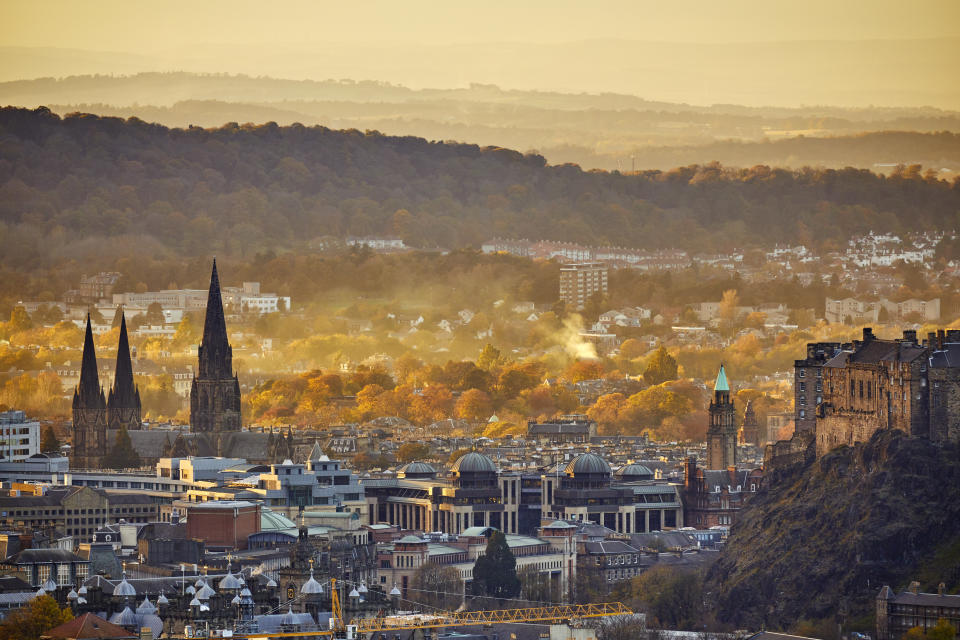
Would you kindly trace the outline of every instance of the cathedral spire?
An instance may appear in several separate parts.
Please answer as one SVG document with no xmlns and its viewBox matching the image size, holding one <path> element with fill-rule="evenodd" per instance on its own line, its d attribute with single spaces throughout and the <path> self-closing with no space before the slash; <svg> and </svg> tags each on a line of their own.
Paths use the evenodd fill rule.
<svg viewBox="0 0 960 640">
<path fill-rule="evenodd" d="M 220 284 L 216 263 L 214 258 L 211 276 L 202 340 L 199 351 L 199 372 L 201 376 L 206 375 L 218 378 L 224 378 L 232 376 L 232 350 L 228 342 Z"/>
<path fill-rule="evenodd" d="M 113 407 L 131 407 L 139 404 L 137 400 L 137 389 L 135 388 L 129 344 L 125 320 L 122 307 L 118 307 L 120 316 L 120 331 L 116 366 L 113 386 L 109 395 L 109 404 Z"/>
<path fill-rule="evenodd" d="M 92 329 L 90 316 L 88 312 L 80 375 L 78 386 L 75 392 L 75 402 L 79 401 L 84 406 L 91 408 L 103 406 L 103 393 L 100 385 Z"/>
<path fill-rule="evenodd" d="M 232 349 L 228 341 L 218 273 L 214 259 L 205 318 L 203 335 L 198 354 L 198 368 L 191 387 L 190 399 L 191 405 L 191 427 L 196 432 L 212 432 L 216 434 L 241 430 L 241 398 L 239 382 L 232 369 Z M 221 455 L 221 441 L 218 434 L 214 448 L 216 455 Z"/>
</svg>

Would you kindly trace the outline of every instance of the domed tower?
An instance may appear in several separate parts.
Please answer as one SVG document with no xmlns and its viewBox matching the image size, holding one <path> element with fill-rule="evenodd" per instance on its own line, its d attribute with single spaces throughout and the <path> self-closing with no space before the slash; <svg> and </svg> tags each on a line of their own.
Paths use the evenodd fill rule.
<svg viewBox="0 0 960 640">
<path fill-rule="evenodd" d="M 618 479 L 623 482 L 637 482 L 655 479 L 655 474 L 647 466 L 632 462 L 617 470 L 615 474 Z"/>
<path fill-rule="evenodd" d="M 562 488 L 579 489 L 602 489 L 610 487 L 612 474 L 610 465 L 599 455 L 592 453 L 585 453 L 578 456 L 567 464 L 564 470 L 566 477 L 561 484 Z"/>
<path fill-rule="evenodd" d="M 458 459 L 450 469 L 453 488 L 453 496 L 444 496 L 444 502 L 441 506 L 442 514 L 448 521 L 442 529 L 452 533 L 460 534 L 470 527 L 491 527 L 508 531 L 515 530 L 515 522 L 504 522 L 505 512 L 504 499 L 499 482 L 499 475 L 497 467 L 489 457 L 477 452 L 469 452 Z"/>
<path fill-rule="evenodd" d="M 497 487 L 497 468 L 491 459 L 479 452 L 469 452 L 458 459 L 451 468 L 451 473 L 454 479 L 454 484 L 459 488 L 484 488 Z"/>
<path fill-rule="evenodd" d="M 397 477 L 405 479 L 436 479 L 437 471 L 433 466 L 425 462 L 415 461 L 402 466 L 397 473 Z"/>
<path fill-rule="evenodd" d="M 724 470 L 736 466 L 737 458 L 737 428 L 735 422 L 735 408 L 730 396 L 730 391 L 724 367 L 721 363 L 715 384 L 714 393 L 709 409 L 709 426 L 707 434 L 707 470 Z"/>
</svg>

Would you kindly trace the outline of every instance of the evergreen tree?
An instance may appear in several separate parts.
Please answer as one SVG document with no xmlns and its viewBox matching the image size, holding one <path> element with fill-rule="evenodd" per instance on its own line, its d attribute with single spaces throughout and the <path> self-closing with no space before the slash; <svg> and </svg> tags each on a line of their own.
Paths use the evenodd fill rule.
<svg viewBox="0 0 960 640">
<path fill-rule="evenodd" d="M 33 327 L 33 322 L 23 306 L 17 306 L 12 310 L 8 326 L 11 333 L 28 330 Z"/>
<path fill-rule="evenodd" d="M 670 380 L 676 380 L 678 375 L 678 368 L 677 361 L 670 355 L 662 344 L 651 357 L 643 376 L 645 381 L 651 385 L 657 385 Z"/>
<path fill-rule="evenodd" d="M 139 455 L 133 447 L 131 439 L 125 427 L 122 426 L 117 433 L 115 442 L 113 447 L 103 460 L 104 467 L 116 469 L 132 468 L 139 467 L 141 463 Z"/>
<path fill-rule="evenodd" d="M 514 598 L 519 595 L 521 588 L 521 583 L 516 570 L 516 559 L 508 545 L 504 533 L 496 530 L 490 537 L 484 555 L 478 557 L 474 567 L 472 584 L 474 595 L 505 599 Z"/>
<path fill-rule="evenodd" d="M 45 453 L 48 452 L 55 452 L 59 451 L 60 443 L 51 424 L 47 425 L 43 431 L 41 443 L 41 451 Z"/>
</svg>

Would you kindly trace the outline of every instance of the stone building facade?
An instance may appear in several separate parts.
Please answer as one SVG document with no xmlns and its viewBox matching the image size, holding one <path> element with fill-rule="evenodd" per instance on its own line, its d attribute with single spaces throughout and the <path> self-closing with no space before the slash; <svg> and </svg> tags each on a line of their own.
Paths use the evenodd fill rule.
<svg viewBox="0 0 960 640">
<path fill-rule="evenodd" d="M 841 349 L 843 344 L 836 342 L 807 343 L 807 353 L 805 359 L 795 360 L 794 367 L 794 423 L 796 432 L 807 431 L 813 432 L 816 425 L 816 407 L 823 402 L 823 368 L 827 361 L 833 358 Z"/>
<path fill-rule="evenodd" d="M 944 583 L 939 584 L 937 593 L 922 593 L 918 582 L 912 582 L 908 589 L 898 594 L 887 585 L 882 588 L 876 599 L 876 640 L 895 640 L 904 636 L 907 631 L 915 627 L 921 627 L 925 632 L 937 625 L 940 620 L 947 620 L 954 628 L 954 637 L 960 629 L 960 595 L 945 593 Z"/>
<path fill-rule="evenodd" d="M 876 430 L 884 428 L 898 429 L 912 435 L 929 436 L 928 391 L 927 371 L 930 346 L 917 343 L 916 332 L 906 331 L 902 339 L 888 340 L 877 339 L 870 328 L 864 328 L 862 340 L 854 342 L 850 350 L 842 350 L 823 366 L 824 398 L 817 410 L 816 435 L 817 454 L 822 455 L 838 446 L 867 441 Z"/>
<path fill-rule="evenodd" d="M 866 442 L 879 429 L 897 429 L 914 436 L 928 438 L 935 442 L 960 440 L 960 330 L 941 330 L 918 342 L 916 331 L 908 330 L 898 339 L 879 339 L 870 328 L 864 328 L 861 340 L 840 346 L 832 356 L 826 357 L 834 343 L 812 343 L 808 345 L 808 358 L 795 361 L 795 391 L 799 410 L 804 406 L 810 408 L 811 382 L 821 391 L 815 398 L 815 419 L 816 455 L 821 456 L 837 446 Z M 808 422 L 797 413 L 796 433 L 808 431 Z"/>
<path fill-rule="evenodd" d="M 766 429 L 761 429 L 752 405 L 752 401 L 748 401 L 745 410 L 743 423 L 739 433 L 741 444 L 750 445 L 760 447 L 766 444 Z"/>
</svg>

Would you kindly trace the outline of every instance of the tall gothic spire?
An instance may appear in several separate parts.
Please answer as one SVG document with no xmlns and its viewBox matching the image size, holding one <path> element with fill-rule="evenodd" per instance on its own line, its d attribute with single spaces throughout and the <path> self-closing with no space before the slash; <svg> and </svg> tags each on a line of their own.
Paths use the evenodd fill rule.
<svg viewBox="0 0 960 640">
<path fill-rule="evenodd" d="M 79 383 L 75 393 L 75 402 L 79 401 L 84 406 L 89 408 L 102 407 L 104 400 L 103 393 L 100 385 L 92 329 L 90 316 L 88 312 Z"/>
<path fill-rule="evenodd" d="M 213 263 L 202 341 L 199 350 L 199 376 L 221 379 L 232 377 L 232 350 L 228 341 L 219 279 L 215 259 Z"/>
<path fill-rule="evenodd" d="M 122 308 L 118 306 L 120 317 L 120 331 L 116 366 L 113 386 L 109 395 L 109 404 L 113 407 L 125 406 L 126 407 L 139 406 L 138 397 L 138 391 L 135 387 L 127 331 Z"/>
</svg>

